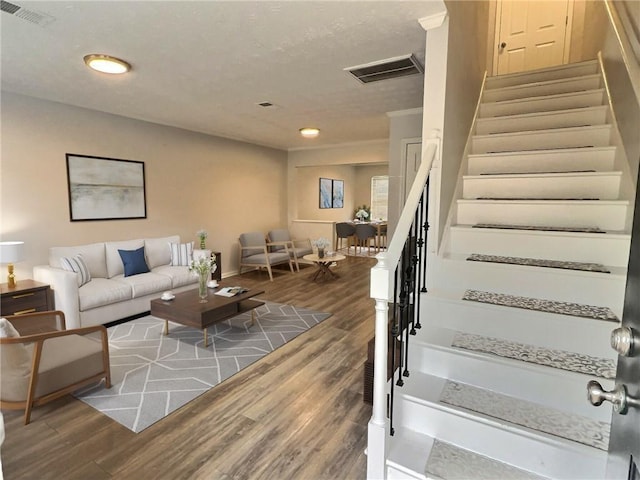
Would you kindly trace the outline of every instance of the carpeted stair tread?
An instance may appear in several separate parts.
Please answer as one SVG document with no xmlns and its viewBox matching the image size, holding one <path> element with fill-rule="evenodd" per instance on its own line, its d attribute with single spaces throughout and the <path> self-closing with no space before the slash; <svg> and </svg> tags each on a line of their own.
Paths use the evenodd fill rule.
<svg viewBox="0 0 640 480">
<path fill-rule="evenodd" d="M 507 422 L 606 451 L 608 447 L 610 426 L 608 422 L 594 420 L 584 416 L 558 410 L 547 406 L 462 383 L 447 380 L 440 397 L 442 403 L 455 406 Z"/>
<path fill-rule="evenodd" d="M 605 231 L 597 227 L 565 227 L 543 226 L 509 225 L 511 224 L 494 224 L 480 223 L 478 224 L 472 225 L 472 228 L 504 229 L 517 230 L 551 231 L 585 233 L 606 233 Z"/>
<path fill-rule="evenodd" d="M 499 293 L 474 290 L 466 290 L 462 298 L 464 300 L 503 306 L 533 310 L 544 312 L 610 321 L 618 322 L 619 320 L 615 314 L 607 307 L 603 307 L 597 306 L 528 297 Z"/>
<path fill-rule="evenodd" d="M 594 197 L 576 198 L 566 197 L 568 198 L 548 197 L 477 197 L 476 200 L 501 201 L 598 201 L 601 199 Z"/>
<path fill-rule="evenodd" d="M 542 151 L 549 150 L 549 147 L 544 147 L 542 148 L 533 148 L 519 149 L 509 150 L 489 151 L 483 153 L 490 154 L 496 154 L 518 152 L 523 152 Z M 553 147 L 553 150 L 565 150 L 569 149 L 590 148 L 594 148 L 596 145 L 571 145 L 569 146 L 563 146 Z M 514 133 L 520 133 L 518 132 L 511 132 Z"/>
<path fill-rule="evenodd" d="M 612 273 L 607 268 L 600 264 L 592 263 L 576 262 L 519 257 L 515 257 L 479 254 L 473 253 L 466 260 L 470 261 L 494 263 L 508 264 L 551 268 L 602 273 Z"/>
<path fill-rule="evenodd" d="M 537 175 L 560 174 L 587 173 L 594 173 L 597 171 L 592 169 L 590 170 L 578 170 L 556 171 L 541 171 L 519 172 L 490 172 L 480 173 L 477 175 L 484 176 L 490 176 L 513 175 Z"/>
<path fill-rule="evenodd" d="M 543 480 L 547 478 L 526 471 L 501 462 L 491 458 L 436 439 L 432 446 L 425 470 L 426 477 L 435 476 L 444 479 L 465 479 L 486 480 L 506 479 L 513 480 Z"/>
<path fill-rule="evenodd" d="M 616 373 L 616 363 L 612 360 L 563 350 L 553 349 L 496 338 L 461 332 L 457 332 L 454 336 L 452 343 L 452 347 L 484 353 L 520 361 L 608 379 L 615 379 Z"/>
</svg>

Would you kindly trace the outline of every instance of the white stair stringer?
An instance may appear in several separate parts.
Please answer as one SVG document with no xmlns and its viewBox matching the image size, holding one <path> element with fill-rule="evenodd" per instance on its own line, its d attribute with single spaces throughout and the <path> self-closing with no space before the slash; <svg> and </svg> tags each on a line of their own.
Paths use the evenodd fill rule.
<svg viewBox="0 0 640 480">
<path fill-rule="evenodd" d="M 556 436 L 441 402 L 440 396 L 447 380 L 443 378 L 418 372 L 410 374 L 415 380 L 396 390 L 395 402 L 399 405 L 394 420 L 398 427 L 409 427 L 416 432 L 447 442 L 539 475 L 557 479 L 600 479 L 604 476 L 607 455 L 604 451 Z"/>
<path fill-rule="evenodd" d="M 511 199 L 515 198 L 570 199 L 587 199 L 614 200 L 619 198 L 622 172 L 572 172 L 568 173 L 534 173 L 479 175 L 463 175 L 463 199 L 477 199 L 486 198 L 497 199 L 504 198 Z"/>
<path fill-rule="evenodd" d="M 555 150 L 545 150 L 514 152 L 505 152 L 489 154 L 476 154 L 468 156 L 468 175 L 474 175 L 501 173 L 563 172 L 592 170 L 599 171 L 611 171 L 614 167 L 616 147 L 612 146 L 592 147 Z"/>
<path fill-rule="evenodd" d="M 552 300 L 608 307 L 621 319 L 626 281 L 626 270 L 613 268 L 611 273 L 589 272 L 533 266 L 496 263 L 467 261 L 465 256 L 449 257 L 429 266 L 435 269 L 433 276 L 434 280 L 430 289 L 463 291 L 467 289 L 471 289 Z"/>
<path fill-rule="evenodd" d="M 606 123 L 607 119 L 608 107 L 604 105 L 591 107 L 581 108 L 548 112 L 539 112 L 515 115 L 496 117 L 481 118 L 476 121 L 475 134 L 481 135 L 522 131 L 542 130 L 547 129 L 591 125 L 601 125 Z"/>
<path fill-rule="evenodd" d="M 478 253 L 492 255 L 501 255 L 521 257 L 530 257 L 557 260 L 600 263 L 609 266 L 627 268 L 629 258 L 630 235 L 614 233 L 597 233 L 509 230 L 489 228 L 475 228 L 469 225 L 455 225 L 450 228 L 445 250 L 454 254 L 465 254 Z"/>
<path fill-rule="evenodd" d="M 616 322 L 516 308 L 463 300 L 464 291 L 458 290 L 449 291 L 432 289 L 421 297 L 421 322 L 427 325 L 445 328 L 468 333 L 499 338 L 516 342 L 537 345 L 545 348 L 577 352 L 596 357 L 617 360 L 616 354 L 609 345 L 609 338 L 611 330 L 618 326 Z M 423 334 L 419 329 L 417 338 L 421 339 Z"/>
<path fill-rule="evenodd" d="M 458 199 L 457 204 L 457 223 L 466 225 L 485 224 L 500 224 L 530 226 L 574 227 L 598 227 L 603 230 L 625 232 L 627 220 L 627 213 L 630 203 L 625 200 L 480 200 Z"/>
</svg>

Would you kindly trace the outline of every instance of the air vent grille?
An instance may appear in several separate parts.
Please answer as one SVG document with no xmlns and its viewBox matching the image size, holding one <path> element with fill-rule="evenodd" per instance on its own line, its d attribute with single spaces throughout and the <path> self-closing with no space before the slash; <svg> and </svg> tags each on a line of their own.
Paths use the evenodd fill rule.
<svg viewBox="0 0 640 480">
<path fill-rule="evenodd" d="M 0 0 L 0 10 L 37 25 L 44 27 L 55 21 L 55 18 L 45 13 L 27 9 L 4 0 Z"/>
<path fill-rule="evenodd" d="M 391 58 L 363 65 L 346 68 L 345 70 L 351 74 L 362 83 L 368 83 L 411 75 L 423 73 L 423 68 L 413 54 Z"/>
</svg>

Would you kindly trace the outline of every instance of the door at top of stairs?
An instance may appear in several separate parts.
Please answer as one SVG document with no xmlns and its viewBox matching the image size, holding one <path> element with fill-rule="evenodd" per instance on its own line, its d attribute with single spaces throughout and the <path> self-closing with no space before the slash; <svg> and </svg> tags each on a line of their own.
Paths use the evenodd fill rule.
<svg viewBox="0 0 640 480">
<path fill-rule="evenodd" d="M 554 66 L 568 62 L 569 38 L 568 32 L 572 11 L 569 7 L 573 3 L 568 0 L 558 0 L 551 2 L 512 0 L 503 0 L 498 2 L 497 11 L 495 53 L 496 74 L 500 75 Z"/>
</svg>

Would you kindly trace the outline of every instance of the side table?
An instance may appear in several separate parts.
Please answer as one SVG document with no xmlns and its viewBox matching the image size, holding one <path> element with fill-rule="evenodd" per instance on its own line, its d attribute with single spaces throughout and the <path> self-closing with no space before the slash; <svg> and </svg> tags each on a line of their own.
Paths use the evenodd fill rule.
<svg viewBox="0 0 640 480">
<path fill-rule="evenodd" d="M 19 280 L 14 288 L 9 288 L 8 283 L 0 284 L 0 314 L 4 316 L 15 315 L 42 311 L 55 310 L 53 292 L 48 284 L 41 283 L 30 279 Z"/>
</svg>

